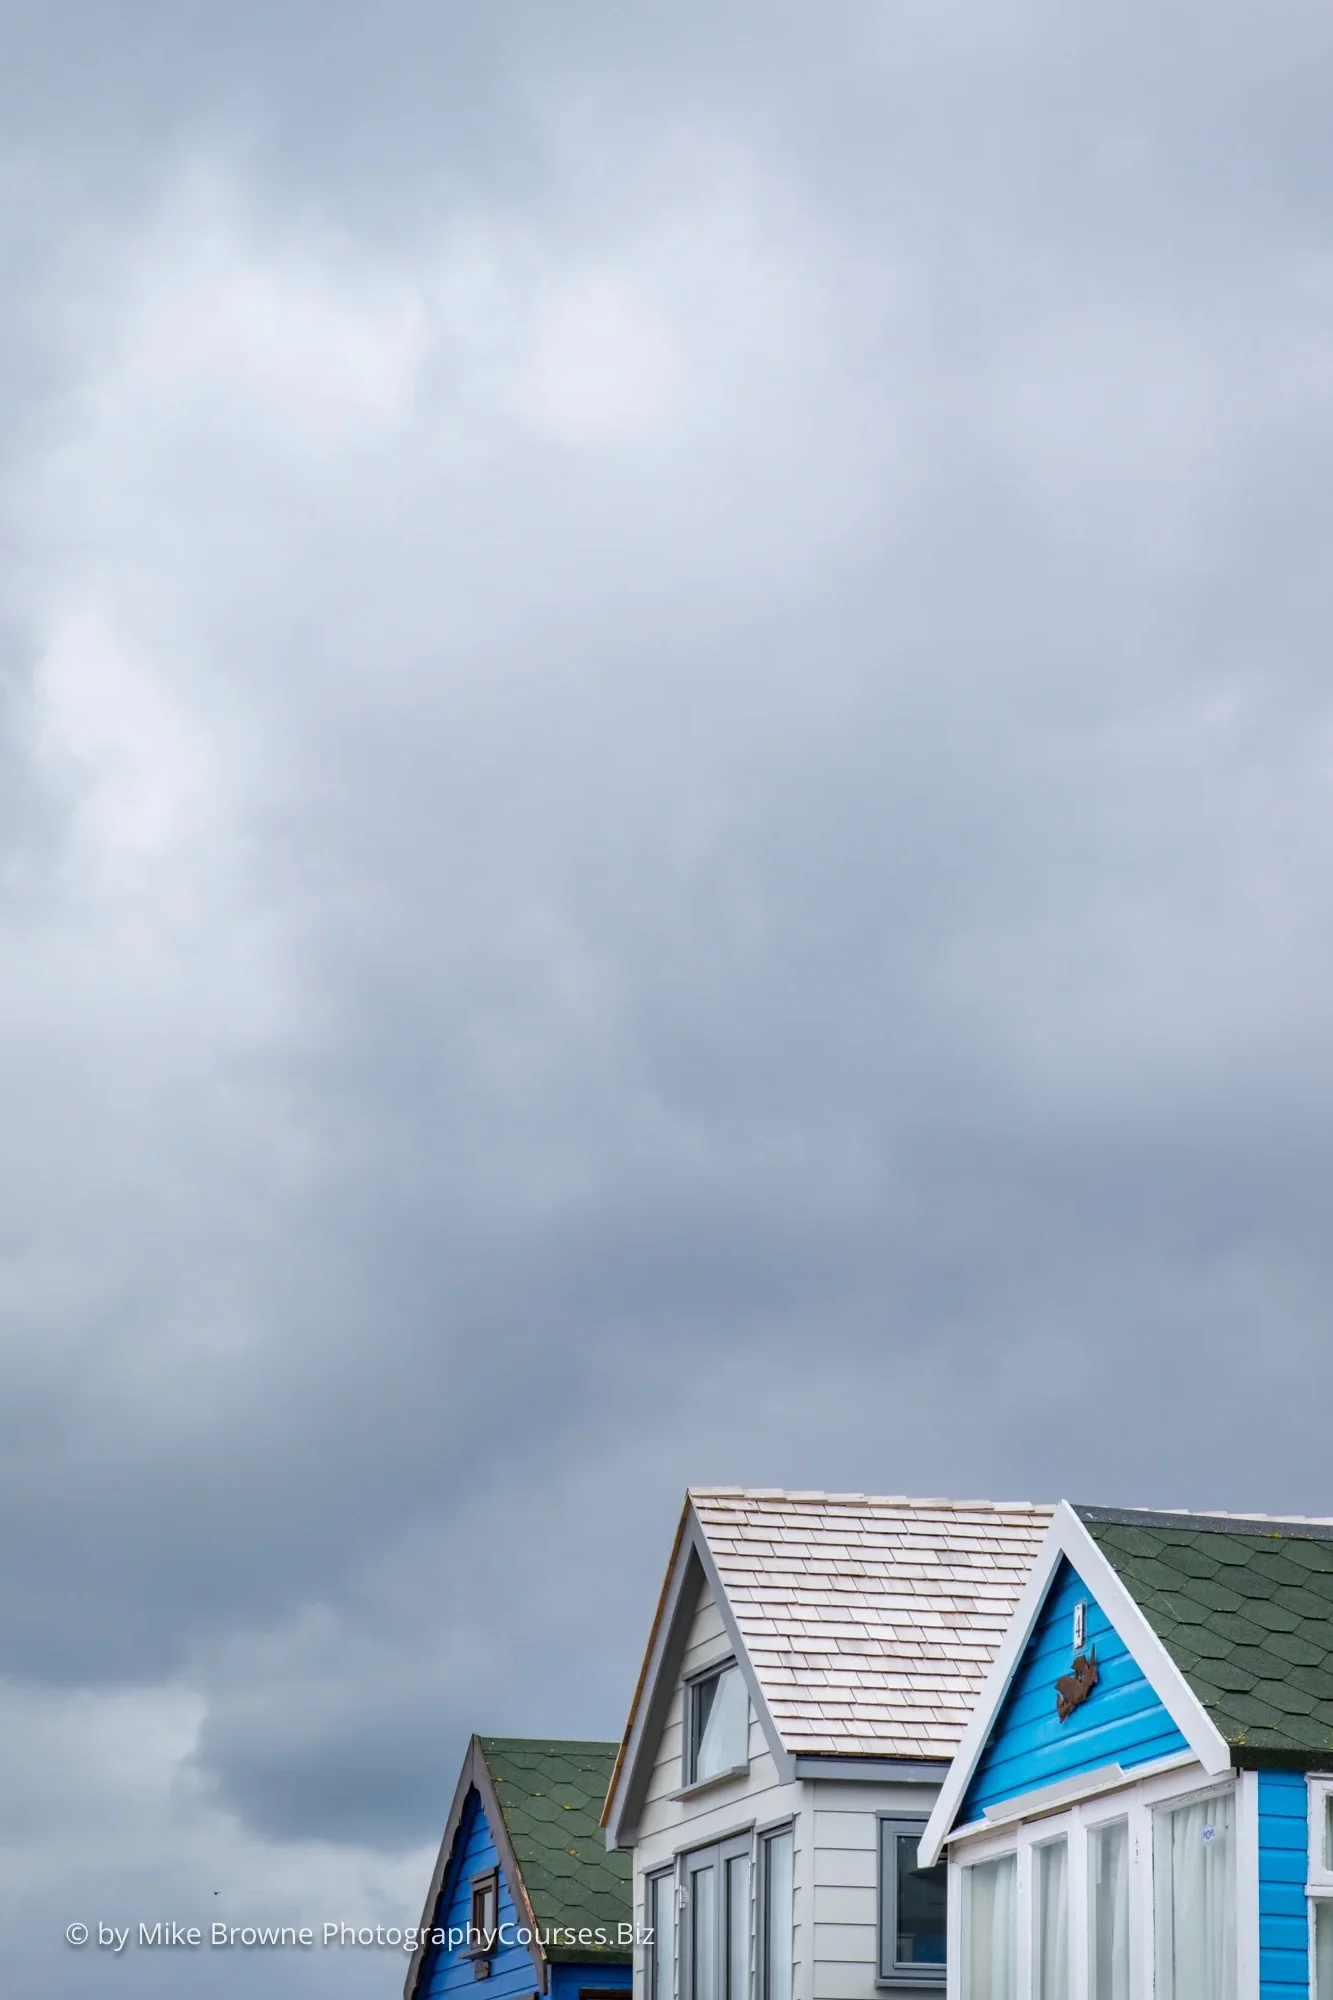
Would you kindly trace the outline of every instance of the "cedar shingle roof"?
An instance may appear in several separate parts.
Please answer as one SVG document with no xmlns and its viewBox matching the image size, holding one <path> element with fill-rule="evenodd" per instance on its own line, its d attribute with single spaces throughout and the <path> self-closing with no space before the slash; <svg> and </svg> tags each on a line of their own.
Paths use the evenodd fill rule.
<svg viewBox="0 0 1333 2000">
<path fill-rule="evenodd" d="M 781 1740 L 793 1754 L 951 1758 L 1053 1514 L 1050 1506 L 696 1487 L 689 1497 Z"/>
</svg>

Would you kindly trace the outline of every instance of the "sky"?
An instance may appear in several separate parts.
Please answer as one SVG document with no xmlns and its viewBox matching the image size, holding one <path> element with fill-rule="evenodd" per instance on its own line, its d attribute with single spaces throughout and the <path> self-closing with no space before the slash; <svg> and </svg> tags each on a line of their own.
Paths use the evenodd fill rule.
<svg viewBox="0 0 1333 2000">
<path fill-rule="evenodd" d="M 469 1733 L 619 1735 L 686 1483 L 1328 1513 L 1333 1291 L 1333 135 L 1328 8 L 1219 0 L 834 0 L 834 5 L 382 0 L 0 0 L 0 1743 L 0 1987 L 53 2000 L 181 1993 L 177 1959 L 66 1947 L 67 1923 L 414 1921 Z M 189 1991 L 252 2000 L 366 2000 L 400 1991 L 401 1953 L 357 1950 L 192 1957 Z"/>
</svg>

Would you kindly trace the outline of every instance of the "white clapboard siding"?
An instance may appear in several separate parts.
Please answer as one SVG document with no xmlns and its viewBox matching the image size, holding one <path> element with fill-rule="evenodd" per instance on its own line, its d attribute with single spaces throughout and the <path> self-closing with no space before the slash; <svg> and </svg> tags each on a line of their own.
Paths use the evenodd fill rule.
<svg viewBox="0 0 1333 2000">
<path fill-rule="evenodd" d="M 819 1846 L 815 1852 L 815 1883 L 817 1888 L 828 1887 L 867 1889 L 874 1890 L 877 1884 L 878 1864 L 875 1849 L 824 1848 Z"/>
</svg>

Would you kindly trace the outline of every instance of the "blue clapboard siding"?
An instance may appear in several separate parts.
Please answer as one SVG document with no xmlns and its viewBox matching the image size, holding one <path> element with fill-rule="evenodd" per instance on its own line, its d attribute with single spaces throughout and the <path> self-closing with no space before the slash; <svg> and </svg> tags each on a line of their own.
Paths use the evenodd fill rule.
<svg viewBox="0 0 1333 2000">
<path fill-rule="evenodd" d="M 1259 1844 L 1260 2000 L 1309 2000 L 1309 1918 L 1305 1890 L 1308 1848 L 1306 1783 L 1302 1773 L 1264 1770 L 1258 1773 Z"/>
<path fill-rule="evenodd" d="M 464 1956 L 464 1949 L 439 1948 L 433 1955 L 421 1988 L 428 2000 L 464 2000 L 515 2000 L 535 1993 L 537 1982 L 532 1954 L 524 1945 L 498 1947 L 491 1959 L 491 1975 L 485 1982 L 476 1981 L 473 1960 Z M 499 1865 L 498 1850 L 475 1790 L 469 1796 L 459 1828 L 453 1856 L 434 1921 L 438 1928 L 465 1927 L 471 1918 L 471 1877 Z M 509 1883 L 502 1870 L 499 1879 L 499 1924 L 518 1922 Z"/>
<path fill-rule="evenodd" d="M 557 1963 L 550 1966 L 550 2000 L 577 2000 L 578 1992 L 593 1989 L 627 1992 L 631 1990 L 632 1970 L 630 1965 L 580 1964 Z"/>
<path fill-rule="evenodd" d="M 1080 1577 L 1068 1562 L 1062 1560 L 958 1816 L 961 1824 L 980 1817 L 984 1809 L 1076 1774 L 1116 1763 L 1127 1769 L 1189 1747 L 1152 1686 Z M 1072 1668 L 1072 1611 L 1079 1599 L 1087 1603 L 1086 1647 L 1095 1646 L 1100 1679 L 1089 1698 L 1063 1723 L 1057 1718 L 1054 1683 Z"/>
</svg>

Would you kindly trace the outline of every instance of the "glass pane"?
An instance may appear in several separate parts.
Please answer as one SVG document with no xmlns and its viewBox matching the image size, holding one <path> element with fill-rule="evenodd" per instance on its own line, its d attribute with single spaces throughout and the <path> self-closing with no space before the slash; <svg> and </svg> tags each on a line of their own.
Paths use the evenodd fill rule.
<svg viewBox="0 0 1333 2000">
<path fill-rule="evenodd" d="M 1333 1792 L 1324 1794 L 1323 1803 L 1324 1808 L 1323 1865 L 1326 1870 L 1333 1870 Z"/>
<path fill-rule="evenodd" d="M 943 1966 L 946 1954 L 946 1896 L 947 1868 L 943 1863 L 924 1870 L 916 1863 L 920 1836 L 915 1833 L 896 1834 L 896 1927 L 895 1966 L 927 1965 Z"/>
<path fill-rule="evenodd" d="M 1129 2000 L 1129 1954 L 1128 1825 L 1123 1820 L 1091 1832 L 1089 1857 L 1091 1982 L 1091 2000 Z"/>
<path fill-rule="evenodd" d="M 1157 2000 L 1237 2000 L 1233 1801 L 1229 1792 L 1159 1814 L 1156 1830 L 1155 1885 Z"/>
<path fill-rule="evenodd" d="M 1043 1844 L 1034 1850 L 1034 2000 L 1068 2000 L 1068 1962 L 1067 1841 L 1060 1839 Z"/>
<path fill-rule="evenodd" d="M 793 1869 L 794 1847 L 792 1832 L 770 1836 L 763 1844 L 764 1862 L 764 2000 L 792 2000 L 793 1968 Z"/>
<path fill-rule="evenodd" d="M 987 1863 L 975 1864 L 967 1869 L 964 1921 L 965 1992 L 968 2000 L 1015 2000 L 1017 1967 L 1015 1909 L 1016 1857 L 1012 1853 Z"/>
<path fill-rule="evenodd" d="M 695 1685 L 694 1780 L 702 1781 L 748 1762 L 748 1695 L 740 1669 L 733 1665 L 711 1680 Z"/>
<path fill-rule="evenodd" d="M 709 1866 L 691 1871 L 689 1879 L 690 1897 L 690 2000 L 717 2000 L 717 1888 L 715 1867 Z"/>
<path fill-rule="evenodd" d="M 671 2000 L 673 1984 L 674 1932 L 674 1878 L 669 1875 L 658 1875 L 650 1880 L 648 1922 L 653 1934 L 649 1962 L 649 2000 Z"/>
<path fill-rule="evenodd" d="M 1318 1901 L 1313 1905 L 1315 1924 L 1316 2000 L 1333 2000 L 1333 1903 Z"/>
<path fill-rule="evenodd" d="M 750 1863 L 747 1855 L 731 1857 L 726 1864 L 727 1898 L 727 1937 L 726 2000 L 748 2000 L 749 1986 L 749 1951 L 750 1929 L 749 1888 Z"/>
</svg>

